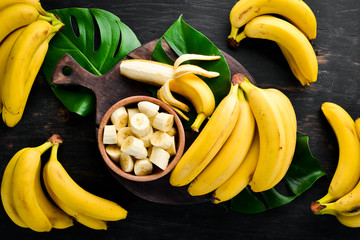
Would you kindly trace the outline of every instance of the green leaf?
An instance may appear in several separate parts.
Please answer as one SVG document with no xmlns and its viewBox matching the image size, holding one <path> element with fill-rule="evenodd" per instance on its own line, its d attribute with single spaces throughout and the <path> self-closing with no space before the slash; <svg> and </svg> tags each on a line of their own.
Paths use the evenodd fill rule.
<svg viewBox="0 0 360 240">
<path fill-rule="evenodd" d="M 200 66 L 207 70 L 219 72 L 220 76 L 216 78 L 208 79 L 204 79 L 214 93 L 216 105 L 228 94 L 230 87 L 231 74 L 226 61 L 220 50 L 204 35 L 187 24 L 180 16 L 158 41 L 153 53 L 153 57 L 156 61 L 173 64 L 173 61 L 164 50 L 161 44 L 162 38 L 166 41 L 172 50 L 179 56 L 183 54 L 190 53 L 208 55 L 216 55 L 222 57 L 218 60 L 212 61 L 196 61 L 196 65 Z"/>
<path fill-rule="evenodd" d="M 59 16 L 65 26 L 52 40 L 50 43 L 49 49 L 42 67 L 46 79 L 49 83 L 54 93 L 69 111 L 85 116 L 92 112 L 95 108 L 95 99 L 91 91 L 82 87 L 72 87 L 56 86 L 51 83 L 51 77 L 53 69 L 59 60 L 64 54 L 68 53 L 83 67 L 90 72 L 96 75 L 101 75 L 106 73 L 111 69 L 123 58 L 130 52 L 141 45 L 134 33 L 116 16 L 109 12 L 99 9 L 75 8 L 66 8 L 51 11 Z"/>
<path fill-rule="evenodd" d="M 307 190 L 321 177 L 325 175 L 325 174 L 317 160 L 311 153 L 308 143 L 309 138 L 306 136 L 299 136 L 297 139 L 295 154 L 291 165 L 283 180 L 283 182 L 291 193 L 291 196 L 287 196 L 276 190 L 277 186 L 267 191 L 260 193 L 254 193 L 247 187 L 234 198 L 230 202 L 230 208 L 236 212 L 248 214 L 253 214 L 263 212 L 270 209 L 288 204 Z"/>
</svg>

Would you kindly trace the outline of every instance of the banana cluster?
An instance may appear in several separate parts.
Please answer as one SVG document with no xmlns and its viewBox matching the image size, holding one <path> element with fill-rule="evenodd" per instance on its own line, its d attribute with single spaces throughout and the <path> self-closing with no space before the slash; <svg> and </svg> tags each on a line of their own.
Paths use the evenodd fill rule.
<svg viewBox="0 0 360 240">
<path fill-rule="evenodd" d="M 233 76 L 230 92 L 220 103 L 198 136 L 182 157 L 172 172 L 170 178 L 170 184 L 174 186 L 184 186 L 189 184 L 188 189 L 189 194 L 195 196 L 207 194 L 213 192 L 213 202 L 218 203 L 232 199 L 249 184 L 253 192 L 261 192 L 272 188 L 283 178 L 291 163 L 295 151 L 297 124 L 295 112 L 290 101 L 281 91 L 274 89 L 264 89 L 254 86 L 241 73 Z"/>
<path fill-rule="evenodd" d="M 157 98 L 168 105 L 177 112 L 179 116 L 188 121 L 189 119 L 183 112 L 190 112 L 190 108 L 184 103 L 176 99 L 171 92 L 174 92 L 183 96 L 194 106 L 197 113 L 197 117 L 191 127 L 192 130 L 198 132 L 200 127 L 204 120 L 212 114 L 215 108 L 215 99 L 212 91 L 209 87 L 198 75 L 210 78 L 218 77 L 219 73 L 206 70 L 195 65 L 189 64 L 181 64 L 189 60 L 216 60 L 220 58 L 219 56 L 208 56 L 196 54 L 184 54 L 177 58 L 173 66 L 170 65 L 149 60 L 137 59 L 123 60 L 120 64 L 120 73 L 130 79 L 161 87 L 157 93 Z"/>
<path fill-rule="evenodd" d="M 351 227 L 360 227 L 360 184 L 359 180 L 360 176 L 360 118 L 356 119 L 356 121 L 340 106 L 334 103 L 326 102 L 322 104 L 321 109 L 335 133 L 338 142 L 339 152 L 338 164 L 334 175 L 331 181 L 327 194 L 323 197 L 315 202 L 311 203 L 311 209 L 316 215 L 329 214 L 336 216 L 339 221 L 346 226 Z"/>
<path fill-rule="evenodd" d="M 13 127 L 21 120 L 28 97 L 34 81 L 43 62 L 48 49 L 48 44 L 55 34 L 63 27 L 63 23 L 53 14 L 45 11 L 41 6 L 39 0 L 1 0 L 0 5 L 0 110 L 4 122 L 8 127 Z"/>
<path fill-rule="evenodd" d="M 90 228 L 107 230 L 107 225 L 106 221 L 116 221 L 126 218 L 127 212 L 117 204 L 113 202 L 94 195 L 84 190 L 74 182 L 57 159 L 57 153 L 59 145 L 62 141 L 60 137 L 55 134 L 43 144 L 37 147 L 30 147 L 22 149 L 15 154 L 8 163 L 4 172 L 1 184 L 1 198 L 5 211 L 12 221 L 17 225 L 24 228 L 28 228 L 38 232 L 49 232 L 52 228 L 59 229 L 64 229 L 73 226 L 73 218 L 82 224 Z M 48 193 L 56 205 L 53 204 L 47 197 L 41 186 L 41 155 L 51 147 L 51 153 L 49 161 L 45 165 L 43 171 L 43 180 Z"/>
<path fill-rule="evenodd" d="M 295 77 L 300 81 L 303 86 L 311 84 L 317 80 L 318 68 L 318 64 L 315 52 L 309 40 L 315 39 L 317 32 L 317 23 L 314 14 L 308 5 L 304 2 L 300 0 L 274 0 L 270 1 L 266 0 L 239 0 L 233 7 L 230 13 L 231 32 L 228 37 L 228 41 L 231 46 L 237 47 L 242 39 L 247 37 L 265 39 L 275 41 L 278 45 L 287 61 Z M 287 20 L 274 16 L 275 14 Z"/>
</svg>

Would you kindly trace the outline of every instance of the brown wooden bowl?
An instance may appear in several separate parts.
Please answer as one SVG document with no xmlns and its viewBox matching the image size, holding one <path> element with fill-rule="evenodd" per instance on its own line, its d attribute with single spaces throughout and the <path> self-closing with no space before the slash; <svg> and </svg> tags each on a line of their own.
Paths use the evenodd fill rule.
<svg viewBox="0 0 360 240">
<path fill-rule="evenodd" d="M 103 159 L 108 167 L 116 174 L 124 178 L 134 181 L 143 182 L 152 181 L 160 178 L 164 176 L 170 172 L 176 165 L 180 159 L 183 153 L 185 144 L 185 135 L 183 126 L 179 118 L 173 109 L 161 101 L 155 98 L 147 96 L 134 96 L 126 98 L 119 101 L 109 108 L 103 117 L 101 121 L 99 126 L 98 139 L 98 146 Z M 156 167 L 153 168 L 153 173 L 149 175 L 143 176 L 138 176 L 134 174 L 125 172 L 115 163 L 111 160 L 105 150 L 105 146 L 103 143 L 103 133 L 105 125 L 109 124 L 111 115 L 115 110 L 122 106 L 127 107 L 135 107 L 139 101 L 148 101 L 156 104 L 160 106 L 160 111 L 166 112 L 171 114 L 174 116 L 174 120 L 177 131 L 177 134 L 175 138 L 176 146 L 177 151 L 175 155 L 170 158 L 168 166 L 165 170 L 161 170 L 160 168 Z"/>
</svg>

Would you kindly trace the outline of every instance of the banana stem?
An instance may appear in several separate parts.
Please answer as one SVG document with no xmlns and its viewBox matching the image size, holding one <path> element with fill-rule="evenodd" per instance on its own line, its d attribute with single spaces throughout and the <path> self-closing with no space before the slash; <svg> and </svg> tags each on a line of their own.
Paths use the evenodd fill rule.
<svg viewBox="0 0 360 240">
<path fill-rule="evenodd" d="M 191 129 L 196 132 L 199 132 L 199 129 L 201 125 L 203 122 L 207 117 L 204 113 L 199 113 L 196 118 L 192 125 L 191 124 Z"/>
<path fill-rule="evenodd" d="M 49 161 L 56 160 L 57 162 L 57 156 L 59 145 L 60 144 L 54 144 L 52 147 L 50 156 Z"/>
<path fill-rule="evenodd" d="M 34 149 L 38 150 L 40 153 L 41 154 L 42 154 L 51 147 L 53 146 L 53 143 L 48 141 L 39 146 Z"/>
<path fill-rule="evenodd" d="M 236 36 L 235 41 L 238 43 L 245 38 L 246 38 L 245 32 L 244 31 L 242 32 Z"/>
</svg>

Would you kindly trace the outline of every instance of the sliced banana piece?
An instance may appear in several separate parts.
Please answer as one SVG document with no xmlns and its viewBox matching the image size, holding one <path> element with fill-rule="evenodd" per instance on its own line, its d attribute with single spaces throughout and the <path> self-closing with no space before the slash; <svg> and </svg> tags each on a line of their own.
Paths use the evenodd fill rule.
<svg viewBox="0 0 360 240">
<path fill-rule="evenodd" d="M 133 115 L 137 114 L 135 113 L 140 113 L 139 109 L 137 108 L 129 108 L 127 109 L 128 115 L 128 125 L 130 128 L 130 121 Z"/>
<path fill-rule="evenodd" d="M 165 170 L 168 165 L 169 159 L 170 159 L 170 155 L 168 152 L 161 148 L 157 147 L 154 146 L 152 150 L 151 155 L 149 160 L 158 167 L 163 170 Z"/>
<path fill-rule="evenodd" d="M 171 141 L 171 146 L 169 148 L 165 149 L 170 155 L 171 156 L 177 155 L 176 154 L 176 149 L 175 140 L 175 136 L 171 136 L 172 140 Z"/>
<path fill-rule="evenodd" d="M 151 146 L 151 142 L 150 140 L 154 132 L 152 127 L 150 127 L 150 129 L 147 135 L 146 135 L 139 138 L 144 142 L 144 146 L 147 148 Z"/>
<path fill-rule="evenodd" d="M 129 136 L 134 136 L 134 134 L 132 132 L 130 127 L 124 127 L 120 129 L 117 133 L 117 144 L 120 148 L 125 139 Z"/>
<path fill-rule="evenodd" d="M 140 102 L 139 102 L 137 106 L 138 106 L 139 111 L 144 114 L 148 117 L 152 117 L 157 114 L 160 108 L 159 105 L 153 103 L 148 101 L 142 101 Z"/>
<path fill-rule="evenodd" d="M 122 128 L 127 126 L 128 118 L 128 114 L 126 108 L 123 106 L 117 109 L 112 113 L 110 118 L 113 125 L 115 125 L 117 131 L 118 131 Z"/>
<path fill-rule="evenodd" d="M 131 130 L 136 136 L 141 137 L 146 135 L 149 133 L 151 126 L 150 127 L 150 122 L 148 118 L 145 114 L 141 113 L 137 113 L 133 115 L 130 121 L 130 126 Z"/>
<path fill-rule="evenodd" d="M 171 114 L 166 113 L 162 112 L 158 113 L 160 114 L 157 114 L 153 121 L 153 122 L 152 126 L 156 129 L 165 132 L 169 131 L 173 126 L 174 122 L 174 116 Z"/>
<path fill-rule="evenodd" d="M 135 161 L 134 166 L 134 171 L 135 175 L 139 176 L 143 176 L 148 175 L 152 173 L 153 167 L 152 163 L 150 162 L 148 158 L 144 158 L 146 159 L 140 159 Z"/>
<path fill-rule="evenodd" d="M 117 134 L 115 125 L 106 125 L 104 126 L 103 139 L 103 143 L 106 144 L 116 144 L 117 142 Z"/>
<path fill-rule="evenodd" d="M 147 151 L 144 145 L 143 141 L 133 136 L 128 136 L 124 141 L 121 146 L 121 151 L 126 153 L 138 159 L 142 159 L 147 157 Z"/>
<path fill-rule="evenodd" d="M 127 173 L 131 173 L 134 169 L 134 161 L 130 155 L 126 153 L 122 152 L 119 157 L 119 163 L 122 170 Z"/>
<path fill-rule="evenodd" d="M 177 129 L 173 126 L 170 130 L 166 132 L 168 135 L 172 136 L 176 136 L 177 134 Z"/>
<path fill-rule="evenodd" d="M 172 137 L 170 136 L 165 132 L 159 131 L 157 131 L 151 136 L 150 141 L 151 145 L 155 146 L 153 147 L 158 147 L 163 149 L 167 149 L 171 147 L 172 141 Z"/>
<path fill-rule="evenodd" d="M 119 163 L 120 158 L 121 150 L 116 144 L 110 144 L 112 145 L 107 145 L 105 148 L 106 153 L 107 153 L 111 160 L 115 162 L 115 163 Z"/>
</svg>

